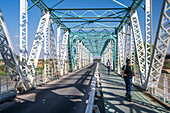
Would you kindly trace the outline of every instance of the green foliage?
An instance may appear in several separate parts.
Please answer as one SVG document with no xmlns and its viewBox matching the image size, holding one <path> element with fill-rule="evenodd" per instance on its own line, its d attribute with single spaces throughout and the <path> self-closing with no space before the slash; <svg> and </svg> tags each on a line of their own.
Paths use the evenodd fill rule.
<svg viewBox="0 0 170 113">
<path fill-rule="evenodd" d="M 37 67 L 36 70 L 43 70 L 43 67 Z"/>
<path fill-rule="evenodd" d="M 170 69 L 170 59 L 166 59 L 164 62 L 164 67 L 162 68 L 166 69 Z"/>
<path fill-rule="evenodd" d="M 7 72 L 7 68 L 6 68 L 5 64 L 1 64 L 3 65 L 0 65 L 0 72 Z"/>
<path fill-rule="evenodd" d="M 6 75 L 7 77 L 7 72 L 1 71 L 0 70 L 0 75 L 4 75 L 5 76 Z"/>
<path fill-rule="evenodd" d="M 44 61 L 44 59 L 38 59 L 38 61 Z"/>
</svg>

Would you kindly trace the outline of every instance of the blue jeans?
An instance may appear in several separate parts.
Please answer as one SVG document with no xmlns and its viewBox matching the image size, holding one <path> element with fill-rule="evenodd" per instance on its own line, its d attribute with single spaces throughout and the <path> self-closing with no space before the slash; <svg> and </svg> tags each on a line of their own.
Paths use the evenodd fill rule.
<svg viewBox="0 0 170 113">
<path fill-rule="evenodd" d="M 130 77 L 124 77 L 126 88 L 126 95 L 130 95 L 131 90 L 132 86 L 132 76 L 128 76 Z"/>
<path fill-rule="evenodd" d="M 108 74 L 110 74 L 110 66 L 106 67 L 108 68 Z"/>
</svg>

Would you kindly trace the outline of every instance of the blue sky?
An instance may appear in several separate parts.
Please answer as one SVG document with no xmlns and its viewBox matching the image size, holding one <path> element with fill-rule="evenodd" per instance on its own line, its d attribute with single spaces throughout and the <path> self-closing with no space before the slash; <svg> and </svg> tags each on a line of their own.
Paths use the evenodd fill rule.
<svg viewBox="0 0 170 113">
<path fill-rule="evenodd" d="M 21 0 L 0 0 L 0 8 L 2 11 L 5 21 L 7 25 L 8 30 L 10 34 L 13 45 L 16 53 L 19 54 L 19 15 L 20 5 L 19 1 Z M 115 7 L 123 7 L 116 3 L 111 0 L 66 0 L 60 4 L 56 7 L 54 8 L 99 8 L 106 7 L 104 8 L 110 7 L 108 8 Z M 28 16 L 28 43 L 29 53 L 32 46 L 33 41 L 35 36 L 38 25 L 41 15 L 41 11 L 35 6 L 29 11 Z M 162 6 L 162 1 L 164 0 L 153 0 L 153 41 L 154 43 L 154 39 L 157 29 L 158 22 L 160 15 L 161 8 Z M 144 39 L 144 12 L 142 8 L 138 8 L 139 19 L 143 36 Z M 61 0 L 42 0 L 50 7 L 54 6 L 52 5 L 54 4 L 60 1 Z M 124 4 L 128 6 L 132 3 L 132 0 L 118 0 L 120 1 Z M 28 1 L 28 6 L 31 6 L 32 4 L 33 3 L 29 0 Z M 168 49 L 168 53 L 170 53 L 170 46 Z"/>
</svg>

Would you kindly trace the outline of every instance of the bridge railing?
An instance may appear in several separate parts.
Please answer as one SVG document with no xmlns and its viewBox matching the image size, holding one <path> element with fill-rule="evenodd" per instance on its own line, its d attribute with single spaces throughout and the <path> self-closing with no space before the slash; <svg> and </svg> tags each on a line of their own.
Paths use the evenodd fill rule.
<svg viewBox="0 0 170 113">
<path fill-rule="evenodd" d="M 1 75 L 0 78 L 0 102 L 4 99 L 9 97 L 10 96 L 11 96 L 16 93 L 15 88 L 14 84 L 15 86 L 15 82 L 13 81 L 11 81 L 10 76 L 9 78 L 8 74 L 3 74 L 5 75 Z"/>
<path fill-rule="evenodd" d="M 170 104 L 170 74 L 164 73 L 162 73 L 159 80 L 158 87 L 154 88 L 154 87 L 149 88 L 148 92 L 152 95 L 153 95 L 159 98 L 163 101 L 169 104 Z M 134 83 L 139 86 L 141 86 L 140 77 L 141 76 L 137 73 L 136 72 L 133 82 Z"/>
<path fill-rule="evenodd" d="M 100 93 L 97 87 L 96 88 L 96 84 L 99 85 L 99 64 L 98 62 L 95 70 L 94 77 L 95 78 L 93 78 L 91 90 L 90 95 L 88 101 L 88 102 L 85 113 L 93 113 L 93 109 L 94 109 L 99 112 L 98 108 L 95 108 L 98 106 L 94 106 L 94 102 L 95 92 L 97 92 L 98 97 L 100 94 Z"/>
<path fill-rule="evenodd" d="M 155 93 L 155 95 L 162 99 L 165 103 L 166 102 L 170 104 L 170 74 L 162 73 L 160 78 L 158 86 L 155 90 L 156 90 Z"/>
<path fill-rule="evenodd" d="M 45 77 L 44 70 L 37 70 L 35 75 L 34 86 L 35 87 L 46 83 L 55 79 L 56 79 L 56 75 L 54 73 L 53 68 L 49 71 L 48 76 Z M 45 81 L 45 79 L 46 79 L 46 80 Z"/>
</svg>

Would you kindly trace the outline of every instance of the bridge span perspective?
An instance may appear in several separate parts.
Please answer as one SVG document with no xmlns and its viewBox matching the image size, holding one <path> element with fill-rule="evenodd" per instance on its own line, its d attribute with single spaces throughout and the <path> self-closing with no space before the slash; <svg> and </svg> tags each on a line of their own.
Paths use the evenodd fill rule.
<svg viewBox="0 0 170 113">
<path fill-rule="evenodd" d="M 84 1 L 72 0 L 22 0 L 14 1 L 6 0 L 0 2 L 0 113 L 151 113 L 170 113 L 170 40 L 170 0 L 88 0 Z"/>
</svg>

